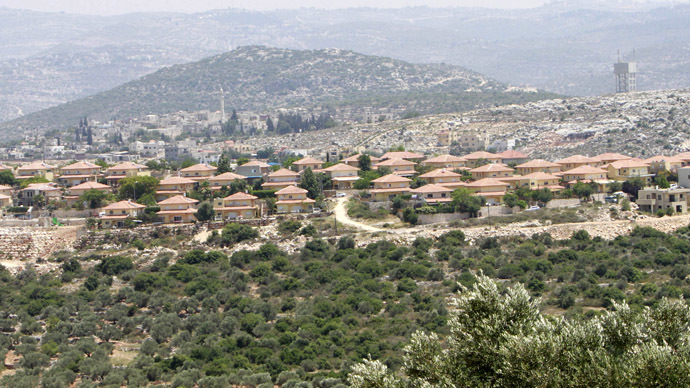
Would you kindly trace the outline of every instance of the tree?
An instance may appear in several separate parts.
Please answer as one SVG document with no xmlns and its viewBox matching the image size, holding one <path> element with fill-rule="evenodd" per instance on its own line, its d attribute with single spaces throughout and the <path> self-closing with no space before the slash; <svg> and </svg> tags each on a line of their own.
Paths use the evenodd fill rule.
<svg viewBox="0 0 690 388">
<path fill-rule="evenodd" d="M 217 163 L 217 173 L 220 174 L 228 172 L 232 171 L 231 170 L 229 158 L 224 154 L 222 154 L 219 159 Z"/>
<path fill-rule="evenodd" d="M 573 186 L 572 190 L 575 195 L 580 198 L 583 199 L 587 200 L 594 192 L 594 190 L 592 186 L 588 184 L 579 181 Z"/>
<path fill-rule="evenodd" d="M 518 206 L 518 203 L 520 200 L 516 194 L 512 193 L 506 193 L 503 197 L 503 201 L 505 205 L 512 208 Z"/>
<path fill-rule="evenodd" d="M 4 185 L 13 186 L 17 183 L 17 181 L 14 177 L 11 171 L 7 170 L 5 171 L 0 171 L 0 185 Z"/>
<path fill-rule="evenodd" d="M 82 202 L 85 202 L 90 209 L 94 209 L 102 207 L 104 203 L 108 197 L 108 193 L 98 190 L 92 189 L 85 192 L 81 195 L 79 200 Z"/>
<path fill-rule="evenodd" d="M 148 195 L 153 196 L 157 188 L 159 181 L 157 178 L 149 176 L 138 176 L 134 177 L 130 177 L 122 179 L 118 194 L 119 200 L 125 200 L 129 199 L 135 201 L 139 200 L 139 199 Z"/>
<path fill-rule="evenodd" d="M 367 171 L 371 170 L 371 164 L 372 166 L 371 158 L 369 155 L 363 154 L 358 157 L 358 161 L 359 167 L 361 171 Z"/>
<path fill-rule="evenodd" d="M 266 121 L 267 132 L 275 132 L 275 127 L 273 121 L 270 116 L 269 116 Z"/>
<path fill-rule="evenodd" d="M 44 196 L 40 194 L 37 195 L 32 198 L 32 204 L 38 208 L 43 208 L 46 204 L 46 200 Z"/>
<path fill-rule="evenodd" d="M 646 185 L 645 181 L 641 178 L 637 177 L 636 178 L 632 178 L 624 182 L 622 186 L 622 191 L 628 194 L 634 202 L 637 198 L 638 192 L 643 189 Z"/>
<path fill-rule="evenodd" d="M 433 387 L 447 388 L 465 386 L 498 387 L 539 387 L 580 386 L 607 387 L 690 386 L 690 365 L 687 361 L 690 320 L 690 306 L 683 300 L 673 301 L 663 298 L 656 308 L 637 311 L 624 304 L 613 303 L 613 309 L 591 319 L 548 319 L 539 312 L 540 301 L 531 298 L 521 283 L 503 292 L 498 283 L 480 273 L 471 289 L 462 288 L 454 302 L 449 323 L 449 338 L 443 340 L 435 333 L 416 332 L 404 350 L 403 377 L 390 373 L 385 365 L 377 361 L 368 360 L 354 366 L 348 380 L 352 388 Z"/>
<path fill-rule="evenodd" d="M 547 203 L 553 199 L 553 195 L 552 191 L 548 188 L 544 188 L 534 192 L 533 197 L 536 201 L 543 203 Z"/>
<path fill-rule="evenodd" d="M 215 216 L 215 211 L 212 204 L 209 202 L 203 202 L 198 208 L 195 215 L 197 219 L 201 222 L 207 222 L 212 220 Z"/>
<path fill-rule="evenodd" d="M 249 159 L 245 157 L 241 157 L 237 159 L 237 165 L 240 166 L 249 162 Z"/>
<path fill-rule="evenodd" d="M 666 189 L 670 187 L 670 183 L 668 181 L 666 176 L 662 174 L 660 174 L 655 177 L 655 183 L 658 187 L 662 189 Z"/>
<path fill-rule="evenodd" d="M 319 181 L 313 171 L 308 167 L 303 171 L 301 179 L 299 185 L 299 187 L 304 189 L 308 191 L 307 196 L 312 199 L 318 198 L 321 194 L 321 186 Z"/>
<path fill-rule="evenodd" d="M 463 213 L 470 213 L 470 217 L 476 217 L 481 208 L 485 201 L 482 197 L 475 196 L 469 189 L 461 187 L 455 190 L 452 194 L 452 203 L 456 210 L 457 211 Z"/>
<path fill-rule="evenodd" d="M 87 140 L 86 140 L 88 145 L 92 145 L 93 143 L 93 139 L 92 128 L 89 126 L 87 130 Z"/>
</svg>

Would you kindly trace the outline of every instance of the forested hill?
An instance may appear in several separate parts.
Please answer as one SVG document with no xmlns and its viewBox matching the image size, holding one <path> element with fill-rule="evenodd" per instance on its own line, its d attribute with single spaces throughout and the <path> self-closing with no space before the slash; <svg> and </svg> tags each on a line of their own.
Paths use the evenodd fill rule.
<svg viewBox="0 0 690 388">
<path fill-rule="evenodd" d="M 394 107 L 428 113 L 462 111 L 490 105 L 528 101 L 546 98 L 546 93 L 510 91 L 505 85 L 459 67 L 447 65 L 418 65 L 383 57 L 371 56 L 335 49 L 301 51 L 253 46 L 249 46 L 191 63 L 169 67 L 102 93 L 34 113 L 4 124 L 0 128 L 6 133 L 21 133 L 16 128 L 35 128 L 58 129 L 74 124 L 82 117 L 101 120 L 113 118 L 122 119 L 152 113 L 163 113 L 181 110 L 219 109 L 219 90 L 221 86 L 226 92 L 226 105 L 241 110 L 265 111 L 277 108 L 325 106 L 338 107 Z"/>
</svg>

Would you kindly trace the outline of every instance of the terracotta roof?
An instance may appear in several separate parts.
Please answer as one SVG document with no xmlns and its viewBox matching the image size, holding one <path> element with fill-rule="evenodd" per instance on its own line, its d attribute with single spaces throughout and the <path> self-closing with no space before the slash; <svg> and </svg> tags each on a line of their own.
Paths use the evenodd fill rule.
<svg viewBox="0 0 690 388">
<path fill-rule="evenodd" d="M 504 182 L 494 178 L 484 178 L 479 180 L 472 182 L 466 184 L 467 187 L 478 187 L 499 186 L 509 186 Z"/>
<path fill-rule="evenodd" d="M 381 160 L 389 159 L 393 159 L 397 158 L 402 159 L 423 159 L 425 155 L 406 151 L 390 151 L 392 152 L 388 152 L 381 156 Z"/>
<path fill-rule="evenodd" d="M 559 164 L 578 163 L 594 163 L 598 162 L 598 160 L 581 155 L 572 155 L 572 156 L 557 161 L 555 162 Z"/>
<path fill-rule="evenodd" d="M 438 185 L 432 184 L 427 184 L 416 189 L 412 189 L 411 192 L 420 194 L 423 193 L 451 192 L 454 190 L 449 189 L 449 188 Z"/>
<path fill-rule="evenodd" d="M 3 194 L 0 194 L 0 199 L 11 199 L 11 197 Z"/>
<path fill-rule="evenodd" d="M 208 165 L 209 164 L 198 164 L 179 170 L 182 172 L 212 171 L 216 171 L 217 169 L 216 167 Z"/>
<path fill-rule="evenodd" d="M 99 169 L 102 167 L 101 166 L 91 163 L 87 161 L 80 161 L 63 167 L 59 170 L 75 170 L 94 169 Z"/>
<path fill-rule="evenodd" d="M 107 171 L 131 170 L 146 169 L 148 169 L 148 166 L 134 163 L 132 162 L 127 161 L 122 163 L 121 163 L 111 167 L 106 170 Z"/>
<path fill-rule="evenodd" d="M 310 165 L 323 164 L 324 162 L 311 157 L 307 157 L 294 162 L 292 163 L 295 165 Z"/>
<path fill-rule="evenodd" d="M 376 164 L 374 166 L 378 167 L 381 166 L 412 166 L 416 165 L 416 163 L 411 161 L 399 158 L 390 158 Z"/>
<path fill-rule="evenodd" d="M 511 175 L 513 176 L 501 177 L 495 177 L 495 179 L 505 182 L 515 182 L 519 181 L 523 179 L 523 176 L 519 175 Z"/>
<path fill-rule="evenodd" d="M 110 186 L 96 182 L 85 182 L 78 185 L 76 185 L 70 188 L 70 190 L 89 190 L 93 189 L 97 190 L 106 189 L 110 189 Z"/>
<path fill-rule="evenodd" d="M 160 205 L 177 204 L 194 204 L 199 202 L 199 201 L 191 198 L 180 195 L 177 195 L 157 203 Z"/>
<path fill-rule="evenodd" d="M 156 214 L 162 215 L 171 214 L 195 214 L 198 210 L 193 208 L 188 208 L 186 209 L 180 209 L 164 210 L 156 212 Z"/>
<path fill-rule="evenodd" d="M 0 164 L 0 171 L 12 170 L 13 169 L 9 166 L 5 165 L 1 163 Z"/>
<path fill-rule="evenodd" d="M 53 185 L 48 183 L 32 183 L 34 184 L 30 184 L 23 190 L 32 190 L 47 191 L 51 191 L 60 190 L 60 189 Z"/>
<path fill-rule="evenodd" d="M 269 164 L 256 160 L 252 160 L 240 166 L 240 167 L 245 166 L 250 166 L 250 167 L 254 166 L 266 168 L 271 166 Z"/>
<path fill-rule="evenodd" d="M 362 155 L 360 154 L 356 154 L 341 160 L 344 162 L 358 162 L 358 158 Z M 372 163 L 375 163 L 381 160 L 380 158 L 370 155 L 369 156 Z"/>
<path fill-rule="evenodd" d="M 393 174 L 389 174 L 382 177 L 375 179 L 370 182 L 375 183 L 394 183 L 407 182 L 411 182 L 411 180 L 407 178 L 403 177 Z"/>
<path fill-rule="evenodd" d="M 489 163 L 491 164 L 486 164 L 476 168 L 470 170 L 470 172 L 480 173 L 481 172 L 511 172 L 514 170 L 513 169 L 503 164 L 498 163 L 494 164 Z"/>
<path fill-rule="evenodd" d="M 41 162 L 35 162 L 25 165 L 21 166 L 17 168 L 17 171 L 36 170 L 43 170 L 54 169 L 57 167 Z"/>
<path fill-rule="evenodd" d="M 542 172 L 536 172 L 534 173 L 528 174 L 522 177 L 522 179 L 529 179 L 548 180 L 557 180 L 561 179 L 557 176 L 550 174 Z"/>
<path fill-rule="evenodd" d="M 616 153 L 605 153 L 592 157 L 592 159 L 599 161 L 610 161 L 627 160 L 632 158 L 629 156 L 624 155 Z"/>
<path fill-rule="evenodd" d="M 505 159 L 525 159 L 529 157 L 529 156 L 519 151 L 515 150 L 507 150 L 497 154 L 499 156 Z"/>
<path fill-rule="evenodd" d="M 296 186 L 290 186 L 280 190 L 275 193 L 276 195 L 293 194 L 304 194 L 308 193 L 308 191 L 304 189 L 300 188 Z"/>
<path fill-rule="evenodd" d="M 440 155 L 433 158 L 428 159 L 422 162 L 422 164 L 448 163 L 466 162 L 466 158 L 449 155 Z"/>
<path fill-rule="evenodd" d="M 677 156 L 671 156 L 657 155 L 655 156 L 654 156 L 644 160 L 645 163 L 668 162 L 674 163 L 678 163 L 682 161 L 682 159 Z"/>
<path fill-rule="evenodd" d="M 462 175 L 446 169 L 436 169 L 421 175 L 419 177 L 424 179 L 427 178 L 454 177 L 461 177 Z"/>
<path fill-rule="evenodd" d="M 374 194 L 377 193 L 382 193 L 403 192 L 407 192 L 411 191 L 411 189 L 407 187 L 398 187 L 396 188 L 386 188 L 372 189 L 371 188 L 370 193 Z"/>
<path fill-rule="evenodd" d="M 109 205 L 103 208 L 104 211 L 111 210 L 120 210 L 139 209 L 146 208 L 146 206 L 128 200 L 124 200 Z"/>
<path fill-rule="evenodd" d="M 283 168 L 269 174 L 267 178 L 282 177 L 299 177 L 300 175 L 299 173 Z"/>
<path fill-rule="evenodd" d="M 193 184 L 197 182 L 193 180 L 188 178 L 180 177 L 169 177 L 164 179 L 159 182 L 159 186 L 162 185 L 186 184 Z"/>
<path fill-rule="evenodd" d="M 348 165 L 343 163 L 339 163 L 324 169 L 322 171 L 328 172 L 341 171 L 359 171 L 360 169 L 356 167 Z"/>
<path fill-rule="evenodd" d="M 516 168 L 549 168 L 554 167 L 552 168 L 560 167 L 560 165 L 556 163 L 548 161 L 541 159 L 535 159 L 522 164 L 516 166 Z"/>
<path fill-rule="evenodd" d="M 0 185 L 0 191 L 10 190 L 13 188 L 10 186 L 4 185 Z"/>
<path fill-rule="evenodd" d="M 606 170 L 599 168 L 588 166 L 582 166 L 566 171 L 563 172 L 563 175 L 569 175 L 590 174 L 606 174 L 607 172 Z"/>
<path fill-rule="evenodd" d="M 242 175 L 236 174 L 232 172 L 226 172 L 215 176 L 214 176 L 208 179 L 208 180 L 212 182 L 215 181 L 220 181 L 233 180 L 237 179 L 244 180 L 246 179 L 246 177 Z"/>
<path fill-rule="evenodd" d="M 496 154 L 484 151 L 478 151 L 462 156 L 467 160 L 476 160 L 483 159 L 492 160 L 501 159 L 501 156 L 500 156 Z"/>
<path fill-rule="evenodd" d="M 254 200 L 259 198 L 257 197 L 246 193 L 240 192 L 236 193 L 224 198 L 223 200 Z"/>
<path fill-rule="evenodd" d="M 643 161 L 639 161 L 630 159 L 628 160 L 621 160 L 608 164 L 611 166 L 616 169 L 626 168 L 649 167 L 649 165 Z"/>
</svg>

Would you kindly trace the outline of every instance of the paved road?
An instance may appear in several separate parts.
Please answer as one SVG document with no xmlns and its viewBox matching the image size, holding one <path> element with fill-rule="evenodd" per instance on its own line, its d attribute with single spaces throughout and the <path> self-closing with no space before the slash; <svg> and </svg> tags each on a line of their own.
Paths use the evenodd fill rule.
<svg viewBox="0 0 690 388">
<path fill-rule="evenodd" d="M 349 198 L 347 197 L 336 198 L 336 206 L 334 210 L 334 214 L 337 221 L 338 222 L 344 225 L 349 226 L 368 232 L 387 232 L 384 230 L 352 220 L 347 214 L 347 211 L 345 205 Z"/>
</svg>

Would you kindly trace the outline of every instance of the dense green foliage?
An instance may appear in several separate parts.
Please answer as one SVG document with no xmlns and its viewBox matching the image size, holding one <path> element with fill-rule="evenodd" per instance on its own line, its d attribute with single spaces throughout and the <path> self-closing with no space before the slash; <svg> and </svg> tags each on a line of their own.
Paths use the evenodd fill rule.
<svg viewBox="0 0 690 388">
<path fill-rule="evenodd" d="M 2 314 L 0 318 L 0 348 L 20 355 L 16 373 L 0 381 L 0 386 L 36 386 L 65 387 L 77 379 L 103 386 L 142 386 L 157 381 L 177 387 L 245 385 L 266 387 L 271 384 L 322 388 L 344 384 L 354 364 L 370 357 L 394 372 L 407 363 L 404 348 L 416 330 L 438 333 L 439 339 L 458 334 L 448 320 L 447 298 L 463 286 L 472 287 L 479 271 L 502 282 L 502 287 L 524 282 L 528 293 L 542 298 L 519 304 L 530 309 L 521 328 L 533 327 L 534 348 L 522 346 L 518 338 L 498 336 L 494 354 L 523 366 L 539 353 L 543 363 L 531 367 L 535 375 L 564 380 L 569 374 L 552 374 L 562 356 L 557 345 L 565 328 L 577 321 L 589 328 L 627 310 L 613 304 L 626 302 L 630 312 L 625 314 L 647 334 L 653 329 L 643 321 L 645 307 L 665 312 L 663 298 L 690 297 L 688 254 L 690 250 L 690 227 L 668 234 L 644 227 L 611 241 L 590 238 L 586 232 L 578 232 L 569 240 L 555 241 L 548 235 L 502 239 L 488 238 L 468 244 L 462 231 L 450 231 L 435 239 L 418 238 L 407 248 L 382 239 L 359 248 L 352 237 L 328 240 L 307 237 L 307 243 L 291 254 L 270 243 L 256 244 L 254 250 L 237 249 L 238 243 L 252 242 L 259 236 L 255 227 L 231 223 L 220 232 L 213 232 L 208 243 L 213 249 L 190 245 L 189 236 L 171 234 L 162 229 L 127 246 L 129 238 L 104 237 L 105 244 L 126 244 L 120 248 L 93 247 L 84 253 L 61 253 L 51 259 L 59 265 L 59 270 L 39 276 L 29 269 L 15 277 L 0 271 Z M 533 377 L 517 374 L 498 361 L 474 376 L 494 385 L 510 376 L 517 386 L 534 386 Z M 668 374 L 676 376 L 686 365 L 678 362 L 675 345 L 667 341 L 668 346 L 658 346 L 659 361 L 678 366 Z M 282 228 L 286 237 L 317 234 L 313 224 L 295 223 Z M 564 313 L 567 321 L 539 318 L 540 326 L 534 326 L 539 309 L 549 314 Z M 639 347 L 654 347 L 651 334 L 639 340 Z M 626 383 L 621 374 L 612 374 L 610 382 Z M 607 348 L 606 352 L 615 362 L 622 356 Z M 619 348 L 626 355 L 632 348 L 626 344 Z M 521 350 L 501 354 L 506 347 Z M 425 341 L 436 350 L 438 341 Z M 544 380 L 555 387 L 560 380 Z M 595 359 L 591 368 L 602 368 Z M 487 344 L 476 341 L 478 350 Z M 158 250 L 161 245 L 175 250 Z"/>
<path fill-rule="evenodd" d="M 690 306 L 684 301 L 670 301 L 664 298 L 656 308 L 636 312 L 625 304 L 614 304 L 614 309 L 590 320 L 573 320 L 545 317 L 539 313 L 539 301 L 532 298 L 521 283 L 501 294 L 498 283 L 481 274 L 471 290 L 464 289 L 454 300 L 449 322 L 450 332 L 444 348 L 437 334 L 415 333 L 405 351 L 404 371 L 410 379 L 402 379 L 387 373 L 387 368 L 379 362 L 368 360 L 354 367 L 349 379 L 354 388 L 432 387 L 449 388 L 464 386 L 482 387 L 677 387 L 690 385 Z"/>
</svg>

